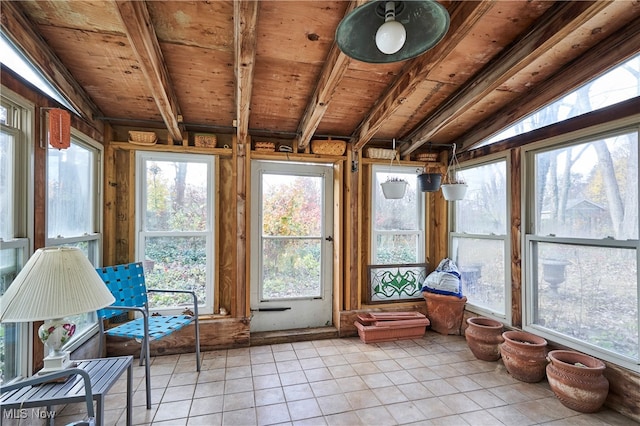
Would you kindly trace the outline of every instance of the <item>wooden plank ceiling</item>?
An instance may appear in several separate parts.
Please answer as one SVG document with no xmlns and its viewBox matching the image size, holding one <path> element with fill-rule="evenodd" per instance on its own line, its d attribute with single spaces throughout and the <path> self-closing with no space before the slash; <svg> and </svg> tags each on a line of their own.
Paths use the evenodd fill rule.
<svg viewBox="0 0 640 426">
<path fill-rule="evenodd" d="M 465 149 L 600 72 L 640 51 L 640 1 L 441 1 L 451 16 L 450 30 L 437 46 L 412 60 L 388 64 L 363 63 L 345 56 L 334 43 L 335 30 L 344 15 L 365 1 L 135 1 L 25 0 L 18 2 L 2 2 L 2 30 L 53 79 L 90 123 L 98 118 L 117 126 L 163 127 L 174 140 L 180 140 L 182 130 L 236 133 L 242 142 L 248 135 L 293 138 L 304 149 L 312 138 L 331 136 L 348 140 L 353 151 L 370 145 L 390 147 L 392 138 L 398 139 L 402 155 L 426 150 L 429 144 L 456 144 Z"/>
</svg>

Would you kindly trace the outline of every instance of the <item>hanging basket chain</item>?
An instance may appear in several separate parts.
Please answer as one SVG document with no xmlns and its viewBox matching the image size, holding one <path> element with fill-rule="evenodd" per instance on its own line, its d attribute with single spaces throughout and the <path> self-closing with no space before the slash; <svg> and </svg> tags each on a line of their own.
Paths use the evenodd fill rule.
<svg viewBox="0 0 640 426">
<path fill-rule="evenodd" d="M 460 166 L 456 154 L 456 145 L 454 142 L 452 145 L 452 155 L 446 170 L 445 179 L 444 184 L 461 183 L 466 183 L 461 173 Z"/>
</svg>

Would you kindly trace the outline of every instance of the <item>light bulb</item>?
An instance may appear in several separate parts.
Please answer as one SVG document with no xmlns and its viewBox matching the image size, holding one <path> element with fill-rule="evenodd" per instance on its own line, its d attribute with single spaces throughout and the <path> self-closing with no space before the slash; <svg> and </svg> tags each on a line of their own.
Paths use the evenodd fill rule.
<svg viewBox="0 0 640 426">
<path fill-rule="evenodd" d="M 393 54 L 399 51 L 403 46 L 406 40 L 406 31 L 403 25 L 395 20 L 395 1 L 387 1 L 385 4 L 385 21 L 377 30 L 375 39 L 376 41 L 376 45 L 381 52 L 387 54 Z"/>
<path fill-rule="evenodd" d="M 393 20 L 389 20 L 380 26 L 376 33 L 376 45 L 381 52 L 387 54 L 393 54 L 399 51 L 403 46 L 406 40 L 406 31 L 404 27 L 400 22 Z"/>
</svg>

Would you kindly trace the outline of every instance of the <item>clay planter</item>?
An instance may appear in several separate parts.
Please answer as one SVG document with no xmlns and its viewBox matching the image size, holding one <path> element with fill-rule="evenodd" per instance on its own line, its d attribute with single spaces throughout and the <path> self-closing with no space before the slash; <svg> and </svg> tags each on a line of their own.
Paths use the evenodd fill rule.
<svg viewBox="0 0 640 426">
<path fill-rule="evenodd" d="M 533 383 L 541 381 L 545 376 L 545 370 L 547 362 L 546 356 L 547 352 L 547 342 L 544 338 L 522 331 L 507 331 L 502 334 L 504 341 L 500 346 L 501 354 L 504 364 L 508 372 L 515 378 L 521 381 Z"/>
<path fill-rule="evenodd" d="M 606 400 L 610 384 L 603 374 L 606 367 L 602 361 L 582 353 L 566 350 L 555 350 L 548 353 L 549 363 L 546 368 L 547 378 L 551 389 L 563 405 L 574 410 L 585 413 L 590 413 L 598 411 Z"/>
<path fill-rule="evenodd" d="M 459 335 L 463 319 L 464 309 L 467 299 L 465 296 L 458 298 L 457 296 L 436 294 L 424 291 L 422 293 L 427 305 L 427 315 L 431 324 L 431 329 L 441 334 L 447 335 L 450 334 Z"/>
<path fill-rule="evenodd" d="M 488 318 L 480 317 L 473 317 L 466 320 L 468 326 L 465 331 L 465 338 L 470 349 L 476 358 L 486 361 L 497 361 L 501 355 L 499 345 L 505 340 L 502 336 L 503 328 L 503 324 L 499 321 Z"/>
</svg>

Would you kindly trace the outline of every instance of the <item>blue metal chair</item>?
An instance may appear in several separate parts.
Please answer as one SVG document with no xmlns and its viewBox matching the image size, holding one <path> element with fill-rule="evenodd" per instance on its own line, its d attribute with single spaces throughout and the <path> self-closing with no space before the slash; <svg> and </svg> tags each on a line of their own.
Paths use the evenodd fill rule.
<svg viewBox="0 0 640 426">
<path fill-rule="evenodd" d="M 150 360 L 149 341 L 160 339 L 176 331 L 193 322 L 195 326 L 196 365 L 198 373 L 201 369 L 198 311 L 198 300 L 194 291 L 182 290 L 147 289 L 145 283 L 144 270 L 141 262 L 105 267 L 96 270 L 117 300 L 110 306 L 98 311 L 101 334 L 105 335 L 129 338 L 133 338 L 141 342 L 140 365 L 145 364 L 147 409 L 151 409 L 150 378 Z M 149 315 L 148 299 L 147 294 L 152 292 L 171 293 L 185 293 L 193 296 L 193 315 L 179 315 L 165 316 Z M 104 330 L 104 320 L 122 314 L 122 311 L 138 311 L 142 316 L 117 326 Z"/>
</svg>

